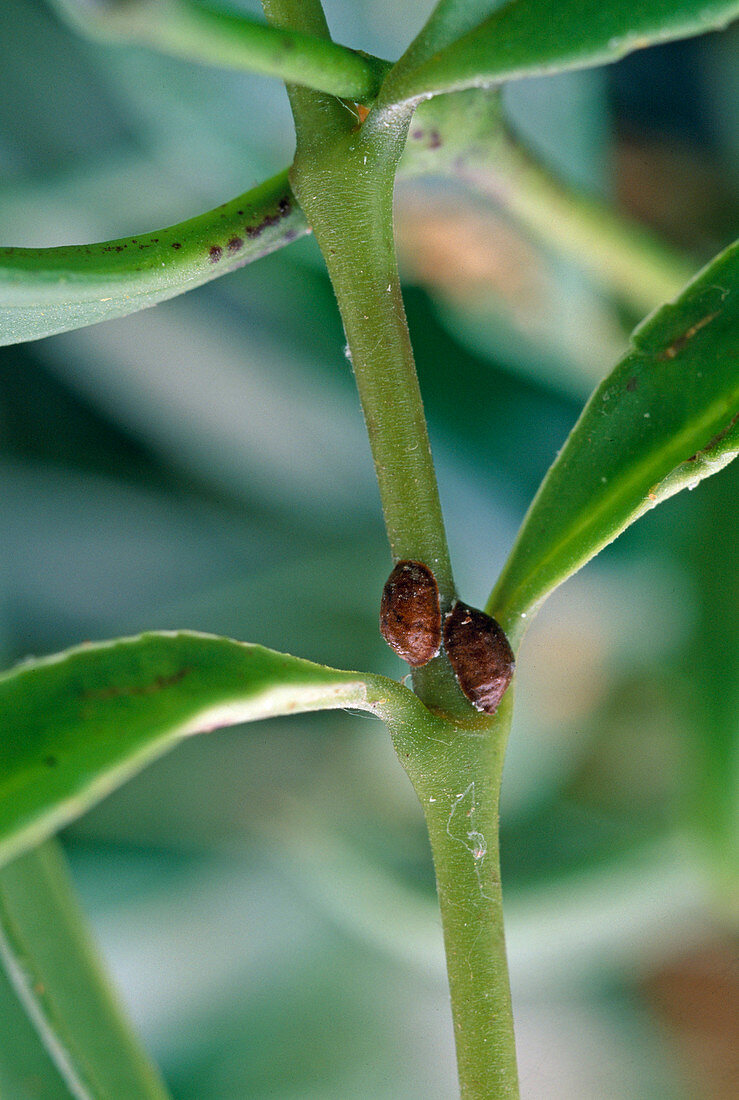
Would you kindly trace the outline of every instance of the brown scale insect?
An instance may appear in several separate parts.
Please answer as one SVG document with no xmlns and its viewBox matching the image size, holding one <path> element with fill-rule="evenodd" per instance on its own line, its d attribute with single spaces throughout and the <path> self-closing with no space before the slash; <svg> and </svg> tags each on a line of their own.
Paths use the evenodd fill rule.
<svg viewBox="0 0 739 1100">
<path fill-rule="evenodd" d="M 462 691 L 475 708 L 490 715 L 494 714 L 512 678 L 515 666 L 514 655 L 505 633 L 496 620 L 458 600 L 445 618 L 443 630 L 444 645 L 455 675 Z"/>
<path fill-rule="evenodd" d="M 437 582 L 433 573 L 424 563 L 402 559 L 393 569 L 383 589 L 380 617 L 380 630 L 385 640 L 398 655 L 413 667 L 421 667 L 438 654 L 441 644 L 441 615 Z"/>
</svg>

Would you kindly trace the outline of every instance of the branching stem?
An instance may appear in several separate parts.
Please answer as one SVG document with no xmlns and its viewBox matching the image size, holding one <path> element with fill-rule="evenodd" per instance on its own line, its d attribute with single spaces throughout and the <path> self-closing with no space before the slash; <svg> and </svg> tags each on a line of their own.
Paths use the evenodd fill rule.
<svg viewBox="0 0 739 1100">
<path fill-rule="evenodd" d="M 272 26 L 192 0 L 140 0 L 108 7 L 80 5 L 78 0 L 56 0 L 62 12 L 79 30 L 111 42 L 135 42 L 187 60 L 276 77 L 364 103 L 372 101 L 390 64 L 381 59 L 357 52 L 306 31 Z"/>
<path fill-rule="evenodd" d="M 411 118 L 409 109 L 372 111 L 363 123 L 343 104 L 304 89 L 288 87 L 297 131 L 297 150 L 290 181 L 321 248 L 336 293 L 371 444 L 393 558 L 424 561 L 436 575 L 443 611 L 450 609 L 455 592 L 436 479 L 396 267 L 393 231 L 393 184 Z M 503 931 L 498 846 L 498 800 L 504 748 L 510 720 L 510 701 L 492 718 L 478 714 L 461 694 L 446 656 L 442 654 L 414 676 L 414 689 L 430 709 L 420 721 L 389 720 L 396 750 L 424 808 L 434 859 L 445 940 L 462 1100 L 516 1100 L 518 1089 L 510 994 Z M 281 24 L 320 34 L 321 5 L 290 0 L 264 0 L 265 12 Z"/>
</svg>

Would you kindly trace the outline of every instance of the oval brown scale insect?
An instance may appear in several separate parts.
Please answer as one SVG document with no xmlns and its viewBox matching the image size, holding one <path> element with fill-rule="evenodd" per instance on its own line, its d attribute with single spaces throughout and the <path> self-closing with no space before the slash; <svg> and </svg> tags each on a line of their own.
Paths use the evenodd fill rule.
<svg viewBox="0 0 739 1100">
<path fill-rule="evenodd" d="M 488 714 L 494 714 L 512 678 L 515 666 L 514 655 L 505 633 L 496 620 L 479 610 L 457 601 L 444 621 L 444 645 L 457 680 L 463 692 L 476 708 Z"/>
<path fill-rule="evenodd" d="M 441 644 L 441 615 L 437 582 L 432 571 L 424 563 L 402 559 L 393 569 L 383 589 L 380 618 L 380 629 L 384 638 L 400 657 L 414 667 L 421 667 L 438 654 Z"/>
</svg>

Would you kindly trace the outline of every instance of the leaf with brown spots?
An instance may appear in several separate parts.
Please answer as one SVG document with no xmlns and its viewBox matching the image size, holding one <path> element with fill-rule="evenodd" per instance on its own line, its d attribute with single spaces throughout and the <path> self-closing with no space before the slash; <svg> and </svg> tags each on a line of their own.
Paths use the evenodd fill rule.
<svg viewBox="0 0 739 1100">
<path fill-rule="evenodd" d="M 546 477 L 524 521 L 519 537 L 487 606 L 516 640 L 536 607 L 556 587 L 648 509 L 721 469 L 739 453 L 739 242 L 726 250 L 701 272 L 673 303 L 660 308 L 634 331 L 631 349 L 595 391 Z"/>
<path fill-rule="evenodd" d="M 42 841 L 188 735 L 267 717 L 324 709 L 351 708 L 369 711 L 389 721 L 404 714 L 416 722 L 426 708 L 409 689 L 384 677 L 336 670 L 257 646 L 203 634 L 180 632 L 148 634 L 82 646 L 52 657 L 27 662 L 0 675 L 0 864 Z"/>
<path fill-rule="evenodd" d="M 245 265 L 308 232 L 307 223 L 291 192 L 285 172 L 211 212 L 152 234 L 95 244 L 62 246 L 54 248 L 0 248 L 0 345 L 35 339 L 133 313 L 163 301 Z"/>
</svg>

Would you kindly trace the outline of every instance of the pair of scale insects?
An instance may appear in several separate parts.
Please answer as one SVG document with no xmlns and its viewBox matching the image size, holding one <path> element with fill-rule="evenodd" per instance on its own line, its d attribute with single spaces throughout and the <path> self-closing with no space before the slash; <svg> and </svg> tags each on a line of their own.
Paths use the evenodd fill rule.
<svg viewBox="0 0 739 1100">
<path fill-rule="evenodd" d="M 404 559 L 395 566 L 384 587 L 381 604 L 380 629 L 384 638 L 400 657 L 413 667 L 422 667 L 440 652 L 442 641 L 460 688 L 476 709 L 491 715 L 495 712 L 511 680 L 515 666 L 513 653 L 505 633 L 494 618 L 457 600 L 448 614 L 442 619 L 437 582 L 433 573 L 424 563 Z"/>
</svg>

